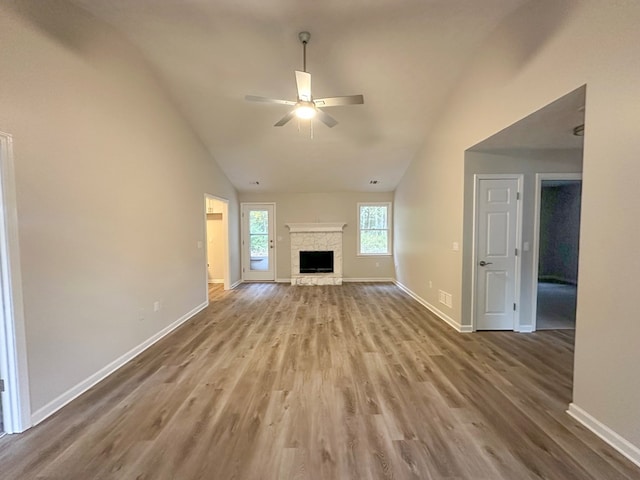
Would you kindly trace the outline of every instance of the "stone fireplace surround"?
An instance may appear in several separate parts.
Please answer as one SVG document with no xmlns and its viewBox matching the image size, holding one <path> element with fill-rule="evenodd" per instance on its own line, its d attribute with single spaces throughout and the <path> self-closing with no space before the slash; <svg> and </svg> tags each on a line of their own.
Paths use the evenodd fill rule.
<svg viewBox="0 0 640 480">
<path fill-rule="evenodd" d="M 341 285 L 343 277 L 343 229 L 346 223 L 340 222 L 338 223 L 292 223 L 286 224 L 290 231 L 291 259 L 291 285 Z M 334 271 L 330 273 L 300 273 L 299 251 L 334 251 Z"/>
</svg>

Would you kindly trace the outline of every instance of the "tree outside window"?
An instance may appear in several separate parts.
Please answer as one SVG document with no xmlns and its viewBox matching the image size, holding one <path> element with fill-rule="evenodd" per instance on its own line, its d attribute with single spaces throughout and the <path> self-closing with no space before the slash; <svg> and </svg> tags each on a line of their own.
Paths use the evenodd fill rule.
<svg viewBox="0 0 640 480">
<path fill-rule="evenodd" d="M 358 255 L 391 255 L 391 249 L 390 221 L 391 213 L 391 204 L 387 202 L 383 203 L 358 204 L 359 222 L 359 237 L 358 241 L 359 245 Z"/>
<path fill-rule="evenodd" d="M 268 210 L 251 210 L 249 217 L 250 254 L 251 258 L 262 257 L 268 257 Z"/>
</svg>

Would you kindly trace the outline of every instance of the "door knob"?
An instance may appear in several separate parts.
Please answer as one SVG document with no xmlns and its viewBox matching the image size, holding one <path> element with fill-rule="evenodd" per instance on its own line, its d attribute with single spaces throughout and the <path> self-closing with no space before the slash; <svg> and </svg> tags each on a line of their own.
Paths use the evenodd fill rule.
<svg viewBox="0 0 640 480">
<path fill-rule="evenodd" d="M 486 262 L 483 260 L 484 261 L 480 261 L 479 264 L 481 266 L 491 265 L 493 263 L 491 262 Z"/>
</svg>

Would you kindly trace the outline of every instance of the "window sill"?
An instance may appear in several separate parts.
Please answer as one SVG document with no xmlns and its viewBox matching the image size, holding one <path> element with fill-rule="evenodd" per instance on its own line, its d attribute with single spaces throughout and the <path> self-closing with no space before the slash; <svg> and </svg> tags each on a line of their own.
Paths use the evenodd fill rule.
<svg viewBox="0 0 640 480">
<path fill-rule="evenodd" d="M 369 254 L 357 253 L 357 257 L 365 257 L 363 258 L 372 257 L 391 257 L 394 255 L 391 253 L 381 253 Z"/>
</svg>

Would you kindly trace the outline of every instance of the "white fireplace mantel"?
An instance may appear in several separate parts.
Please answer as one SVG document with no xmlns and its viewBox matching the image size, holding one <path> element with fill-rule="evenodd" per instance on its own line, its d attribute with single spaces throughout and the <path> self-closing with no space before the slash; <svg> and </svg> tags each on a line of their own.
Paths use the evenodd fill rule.
<svg viewBox="0 0 640 480">
<path fill-rule="evenodd" d="M 347 223 L 343 222 L 339 222 L 337 223 L 289 223 L 285 225 L 290 229 L 290 233 L 324 232 L 342 232 Z"/>
</svg>

